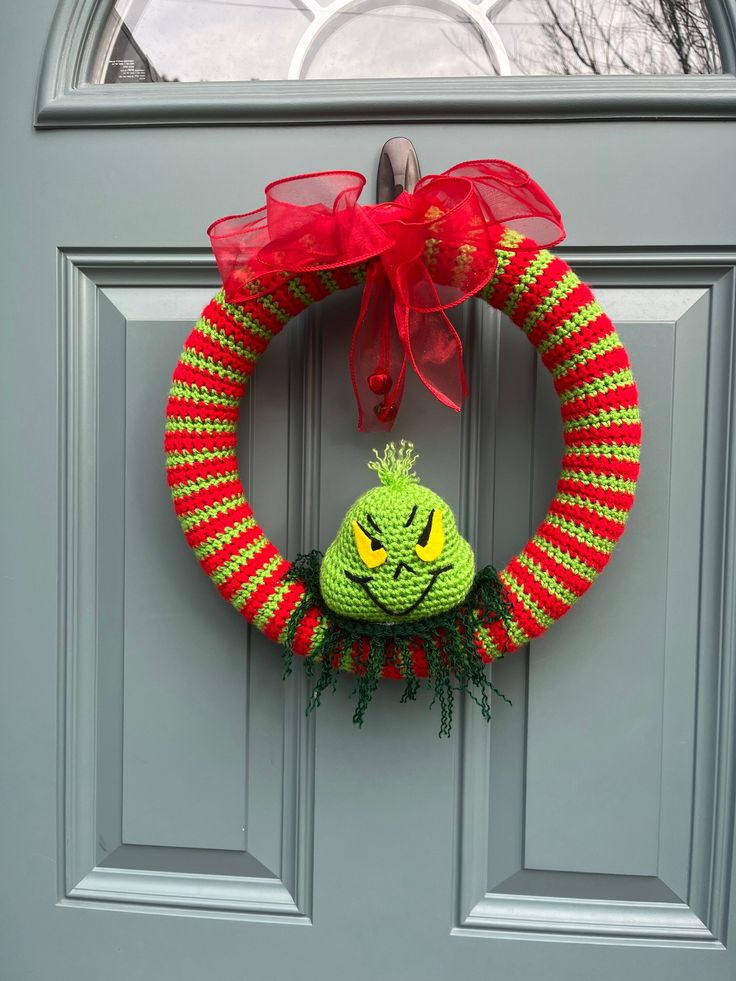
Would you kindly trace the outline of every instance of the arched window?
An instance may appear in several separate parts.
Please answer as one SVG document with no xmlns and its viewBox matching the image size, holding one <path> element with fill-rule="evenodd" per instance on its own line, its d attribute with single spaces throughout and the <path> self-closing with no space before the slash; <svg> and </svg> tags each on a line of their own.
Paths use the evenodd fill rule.
<svg viewBox="0 0 736 981">
<path fill-rule="evenodd" d="M 318 79 L 357 79 L 539 75 L 646 75 L 717 74 L 723 70 L 708 9 L 700 0 L 434 0 L 402 3 L 383 0 L 117 0 L 107 19 L 94 60 L 91 81 L 98 83 L 236 81 Z"/>
</svg>

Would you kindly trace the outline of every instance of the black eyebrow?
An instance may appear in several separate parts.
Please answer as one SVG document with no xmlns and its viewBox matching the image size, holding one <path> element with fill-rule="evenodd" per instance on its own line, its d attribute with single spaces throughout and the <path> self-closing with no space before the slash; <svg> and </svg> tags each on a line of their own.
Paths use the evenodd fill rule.
<svg viewBox="0 0 736 981">
<path fill-rule="evenodd" d="M 415 504 L 405 524 L 405 527 L 409 527 L 412 523 L 416 515 L 419 506 Z"/>
<path fill-rule="evenodd" d="M 417 544 L 424 548 L 427 545 L 431 531 L 433 519 L 436 510 L 430 510 L 427 522 L 420 536 Z"/>
<path fill-rule="evenodd" d="M 378 534 L 382 534 L 381 530 L 374 520 L 370 514 L 366 513 L 366 518 L 373 528 Z"/>
</svg>

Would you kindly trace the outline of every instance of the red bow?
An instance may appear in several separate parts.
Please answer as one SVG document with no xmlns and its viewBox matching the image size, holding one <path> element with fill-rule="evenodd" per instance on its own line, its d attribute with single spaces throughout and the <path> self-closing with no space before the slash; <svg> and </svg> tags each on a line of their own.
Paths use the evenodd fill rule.
<svg viewBox="0 0 736 981">
<path fill-rule="evenodd" d="M 499 159 L 463 162 L 437 176 L 423 177 L 412 193 L 403 192 L 394 202 L 362 207 L 357 202 L 366 178 L 355 172 L 339 171 L 296 176 L 274 182 L 266 188 L 266 206 L 254 212 L 219 219 L 207 230 L 229 300 L 233 303 L 264 294 L 300 272 L 323 270 L 367 262 L 365 290 L 351 348 L 350 369 L 359 412 L 358 429 L 391 429 L 403 394 L 407 362 L 411 363 L 422 382 L 438 400 L 458 411 L 467 392 L 460 340 L 445 311 L 473 295 L 489 281 L 496 270 L 496 251 L 506 227 L 512 227 L 529 237 L 528 249 L 555 244 L 565 236 L 560 214 L 545 193 L 522 169 Z M 364 413 L 364 404 L 381 396 L 373 412 Z"/>
</svg>

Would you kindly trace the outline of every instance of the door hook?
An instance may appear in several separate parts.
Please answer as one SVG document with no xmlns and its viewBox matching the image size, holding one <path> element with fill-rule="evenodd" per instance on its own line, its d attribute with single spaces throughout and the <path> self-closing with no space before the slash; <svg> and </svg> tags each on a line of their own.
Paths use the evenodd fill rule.
<svg viewBox="0 0 736 981">
<path fill-rule="evenodd" d="M 403 191 L 412 192 L 421 176 L 417 153 L 412 143 L 408 138 L 396 137 L 388 140 L 382 148 L 378 165 L 376 198 L 378 203 L 390 201 L 399 196 Z"/>
</svg>

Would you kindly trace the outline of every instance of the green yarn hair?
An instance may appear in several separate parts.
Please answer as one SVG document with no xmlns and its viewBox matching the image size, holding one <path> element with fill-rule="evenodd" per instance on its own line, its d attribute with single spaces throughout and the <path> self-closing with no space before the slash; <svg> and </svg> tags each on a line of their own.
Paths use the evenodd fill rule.
<svg viewBox="0 0 736 981">
<path fill-rule="evenodd" d="M 413 453 L 414 449 L 413 443 L 401 439 L 398 450 L 395 443 L 389 442 L 385 448 L 383 456 L 379 455 L 378 450 L 373 450 L 376 460 L 369 462 L 367 466 L 378 474 L 381 484 L 392 489 L 400 490 L 413 483 L 418 483 L 419 479 L 413 471 L 414 465 L 418 459 L 418 455 Z"/>
</svg>

